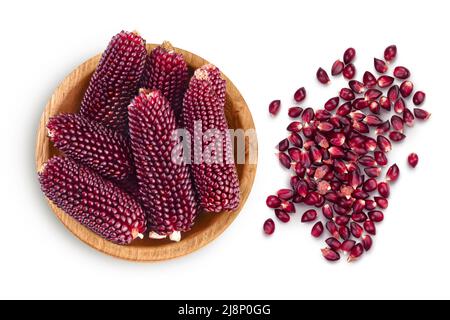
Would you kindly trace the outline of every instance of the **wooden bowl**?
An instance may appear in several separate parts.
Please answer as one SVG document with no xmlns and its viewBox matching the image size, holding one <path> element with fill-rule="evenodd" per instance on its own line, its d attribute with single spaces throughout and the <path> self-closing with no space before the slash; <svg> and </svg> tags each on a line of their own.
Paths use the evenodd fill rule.
<svg viewBox="0 0 450 320">
<path fill-rule="evenodd" d="M 90 246 L 102 252 L 112 256 L 133 261 L 160 261 L 179 257 L 190 253 L 208 244 L 220 235 L 235 219 L 243 207 L 250 193 L 256 173 L 256 164 L 236 165 L 240 181 L 241 195 L 241 205 L 235 212 L 216 214 L 202 213 L 197 219 L 196 224 L 190 232 L 184 233 L 181 241 L 177 243 L 169 240 L 152 240 L 147 237 L 143 240 L 137 239 L 127 246 L 119 246 L 103 239 L 83 226 L 48 200 L 51 209 L 66 227 L 76 236 Z M 42 115 L 37 135 L 36 152 L 35 158 L 37 171 L 49 158 L 60 153 L 47 138 L 46 123 L 51 116 L 64 112 L 74 113 L 78 111 L 84 93 L 88 86 L 91 77 L 102 55 L 97 55 L 76 68 L 73 72 L 66 77 L 53 94 Z M 242 96 L 230 80 L 224 76 L 227 81 L 226 103 L 225 112 L 230 128 L 254 129 L 254 123 L 250 112 Z M 201 57 L 181 49 L 175 50 L 182 53 L 189 67 L 193 70 L 200 67 L 208 62 Z M 257 153 L 257 143 L 256 139 L 252 142 L 246 141 L 246 155 L 251 148 Z M 158 45 L 148 44 L 146 49 L 151 50 Z"/>
</svg>

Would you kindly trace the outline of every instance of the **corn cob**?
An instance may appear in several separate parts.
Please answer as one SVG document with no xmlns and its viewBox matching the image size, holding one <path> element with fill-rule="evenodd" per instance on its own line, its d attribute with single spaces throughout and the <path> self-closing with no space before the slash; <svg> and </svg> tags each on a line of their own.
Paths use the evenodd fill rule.
<svg viewBox="0 0 450 320">
<path fill-rule="evenodd" d="M 239 182 L 235 165 L 233 159 L 233 155 L 227 121 L 224 112 L 224 96 L 222 92 L 223 84 L 217 76 L 215 69 L 208 65 L 197 70 L 191 80 L 184 98 L 183 109 L 184 124 L 193 139 L 194 151 L 192 157 L 192 169 L 194 180 L 200 199 L 200 204 L 206 211 L 215 213 L 234 210 L 239 206 L 240 198 Z M 215 151 L 223 154 L 214 154 L 204 157 L 205 150 L 209 148 L 211 143 L 204 142 L 203 134 L 209 130 L 214 130 L 221 133 L 221 141 L 222 150 Z M 202 130 L 202 137 L 198 137 L 197 126 L 200 122 Z M 203 157 L 198 159 L 199 150 Z M 215 157 L 215 161 L 211 161 L 211 157 Z"/>
<path fill-rule="evenodd" d="M 81 114 L 86 117 L 101 123 L 105 126 L 111 129 L 121 131 L 126 131 L 127 125 L 127 107 L 134 96 L 138 93 L 139 83 L 141 81 L 146 59 L 147 53 L 145 45 L 145 40 L 136 33 L 122 32 L 113 37 L 106 50 L 103 54 L 100 62 L 90 82 L 81 104 Z"/>
<path fill-rule="evenodd" d="M 121 181 L 127 178 L 133 171 L 131 148 L 126 138 L 116 131 L 111 130 L 96 122 L 86 118 L 79 114 L 61 114 L 51 118 L 47 124 L 48 134 L 55 146 L 67 156 L 89 167 L 104 177 L 117 181 Z"/>
<path fill-rule="evenodd" d="M 86 227 L 107 240 L 120 245 L 128 244 L 137 237 L 141 237 L 146 228 L 146 219 L 143 211 L 139 204 L 128 194 L 109 181 L 104 179 L 89 168 L 85 167 L 66 157 L 52 157 L 44 166 L 39 174 L 39 179 L 43 193 L 57 206 Z"/>
<path fill-rule="evenodd" d="M 128 108 L 130 135 L 140 195 L 140 201 L 147 213 L 149 221 L 150 237 L 155 238 L 162 238 L 168 236 L 175 241 L 179 241 L 182 233 L 190 230 L 198 213 L 198 208 L 188 166 L 182 162 L 178 164 L 173 162 L 172 155 L 180 145 L 180 139 L 172 139 L 172 135 L 176 128 L 176 121 L 174 113 L 166 98 L 157 90 L 141 90 L 140 94 L 136 97 Z"/>
</svg>

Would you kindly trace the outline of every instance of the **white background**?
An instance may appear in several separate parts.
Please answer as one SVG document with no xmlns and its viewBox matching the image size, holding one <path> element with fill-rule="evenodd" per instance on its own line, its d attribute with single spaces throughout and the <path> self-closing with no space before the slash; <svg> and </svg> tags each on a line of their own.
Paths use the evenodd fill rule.
<svg viewBox="0 0 450 320">
<path fill-rule="evenodd" d="M 449 10 L 444 1 L 313 1 L 303 2 L 227 1 L 220 4 L 209 1 L 40 1 L 12 1 L 2 4 L 0 11 L 0 83 L 1 97 L 0 136 L 1 146 L 0 169 L 0 298 L 195 298 L 287 298 L 450 298 L 450 267 L 449 252 L 450 218 L 448 185 L 450 180 L 448 159 L 450 118 L 449 93 L 450 49 L 447 35 L 450 28 Z M 239 217 L 219 239 L 199 251 L 181 259 L 153 264 L 137 264 L 118 260 L 98 253 L 72 236 L 53 215 L 39 189 L 34 168 L 35 134 L 41 112 L 56 86 L 75 67 L 104 48 L 111 37 L 122 29 L 137 30 L 150 42 L 158 43 L 168 39 L 176 46 L 192 51 L 217 64 L 233 81 L 243 94 L 253 114 L 258 133 L 260 154 L 257 178 L 250 199 Z M 398 62 L 411 68 L 416 86 L 427 92 L 426 108 L 434 114 L 429 122 L 407 131 L 408 139 L 391 153 L 390 159 L 398 163 L 402 172 L 400 179 L 393 188 L 386 220 L 380 225 L 373 250 L 357 263 L 327 264 L 319 254 L 324 242 L 311 239 L 308 226 L 301 225 L 299 212 L 289 225 L 277 225 L 276 233 L 269 239 L 261 233 L 262 222 L 273 214 L 265 207 L 265 196 L 286 185 L 286 174 L 277 164 L 273 147 L 283 136 L 293 92 L 300 86 L 306 86 L 309 96 L 305 105 L 319 107 L 339 89 L 339 82 L 325 89 L 315 81 L 315 72 L 320 65 L 328 69 L 349 45 L 357 49 L 357 67 L 360 72 L 372 66 L 373 56 L 382 57 L 383 49 L 392 42 L 398 45 Z M 283 99 L 283 110 L 275 120 L 268 116 L 267 104 L 275 98 Z M 414 171 L 406 167 L 406 156 L 413 151 L 420 155 L 420 163 Z"/>
</svg>

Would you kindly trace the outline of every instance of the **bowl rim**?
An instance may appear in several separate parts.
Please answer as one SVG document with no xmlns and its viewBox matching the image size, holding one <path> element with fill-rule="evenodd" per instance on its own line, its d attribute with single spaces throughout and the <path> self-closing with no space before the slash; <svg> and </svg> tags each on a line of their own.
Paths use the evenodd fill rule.
<svg viewBox="0 0 450 320">
<path fill-rule="evenodd" d="M 136 262 L 154 262 L 168 260 L 181 257 L 199 250 L 219 237 L 232 223 L 240 213 L 246 202 L 252 189 L 256 175 L 257 162 L 253 164 L 244 164 L 244 175 L 247 180 L 247 190 L 241 190 L 241 203 L 237 210 L 226 213 L 220 213 L 221 217 L 214 225 L 208 227 L 189 238 L 183 239 L 179 242 L 166 242 L 161 245 L 149 246 L 120 246 L 108 241 L 86 228 L 59 208 L 44 195 L 51 209 L 56 216 L 70 232 L 87 245 L 107 255 L 124 260 Z M 60 105 L 67 93 L 75 88 L 83 76 L 88 75 L 94 71 L 100 60 L 101 53 L 88 59 L 69 73 L 56 88 L 42 113 L 37 133 L 36 141 L 35 160 L 37 173 L 48 159 L 48 155 L 42 155 L 48 150 L 51 144 L 46 134 L 45 126 L 48 118 L 53 115 L 50 110 Z M 246 114 L 246 127 L 255 129 L 255 138 L 252 145 L 246 147 L 254 149 L 257 160 L 258 154 L 258 143 L 256 130 L 252 115 L 243 97 L 230 79 L 222 72 L 223 77 L 227 80 L 226 99 L 233 98 L 232 104 L 238 104 Z M 182 49 L 174 48 L 176 52 L 182 53 L 191 68 L 193 63 L 202 65 L 210 63 L 197 55 Z M 159 45 L 158 44 L 146 44 L 148 52 Z"/>
</svg>

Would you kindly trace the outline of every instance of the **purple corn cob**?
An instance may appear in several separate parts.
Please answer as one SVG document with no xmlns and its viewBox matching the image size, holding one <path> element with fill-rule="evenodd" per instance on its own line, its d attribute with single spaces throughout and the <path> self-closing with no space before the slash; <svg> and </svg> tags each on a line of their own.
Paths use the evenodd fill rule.
<svg viewBox="0 0 450 320">
<path fill-rule="evenodd" d="M 169 42 L 165 41 L 162 45 L 152 50 L 152 51 L 148 56 L 146 66 L 143 77 L 143 82 L 142 87 L 146 88 L 159 90 L 169 102 L 174 111 L 178 121 L 181 123 L 182 103 L 184 94 L 187 88 L 188 82 L 188 67 L 183 57 L 183 55 L 175 52 L 173 47 Z"/>
<path fill-rule="evenodd" d="M 128 244 L 137 237 L 141 237 L 146 229 L 146 218 L 140 205 L 128 194 L 90 169 L 79 164 L 69 158 L 53 157 L 44 165 L 43 169 L 39 174 L 39 180 L 44 194 L 57 206 L 86 227 L 107 240 L 120 245 Z"/>
<path fill-rule="evenodd" d="M 192 157 L 192 170 L 196 187 L 200 197 L 200 204 L 206 211 L 215 213 L 234 210 L 239 206 L 240 198 L 239 180 L 233 158 L 232 146 L 224 111 L 224 94 L 216 94 L 222 92 L 223 86 L 214 72 L 211 83 L 210 74 L 211 66 L 209 65 L 197 70 L 191 80 L 184 98 L 184 110 L 183 115 L 185 127 L 193 138 L 194 150 Z M 202 128 L 201 135 L 209 130 L 213 130 L 221 134 L 222 155 L 211 153 L 211 157 L 215 157 L 216 161 L 212 161 L 206 154 L 200 160 L 197 154 L 204 154 L 212 143 L 202 142 L 205 138 L 199 137 L 198 128 L 199 123 Z"/>
<path fill-rule="evenodd" d="M 188 166 L 182 162 L 179 164 L 172 161 L 172 155 L 174 151 L 180 151 L 180 139 L 172 139 L 172 135 L 176 129 L 176 121 L 174 113 L 167 100 L 159 91 L 141 90 L 140 94 L 134 99 L 128 110 L 130 135 L 140 194 L 140 201 L 147 213 L 151 238 L 162 238 L 169 236 L 171 240 L 179 241 L 182 233 L 190 230 L 198 213 L 198 208 Z"/>
<path fill-rule="evenodd" d="M 132 33 L 123 31 L 113 37 L 107 48 L 103 54 L 100 62 L 91 80 L 81 104 L 81 114 L 88 118 L 96 121 L 111 129 L 121 131 L 125 131 L 127 127 L 127 107 L 130 103 L 133 97 L 137 94 L 145 65 L 147 54 L 144 40 L 136 33 Z"/>
<path fill-rule="evenodd" d="M 79 114 L 61 114 L 51 118 L 47 124 L 48 134 L 51 140 L 59 150 L 61 150 L 66 156 L 79 162 L 87 166 L 106 178 L 112 179 L 116 181 L 121 181 L 127 178 L 133 171 L 133 167 L 131 153 L 131 147 L 126 139 L 120 133 L 107 128 L 96 122 L 88 119 Z"/>
</svg>

